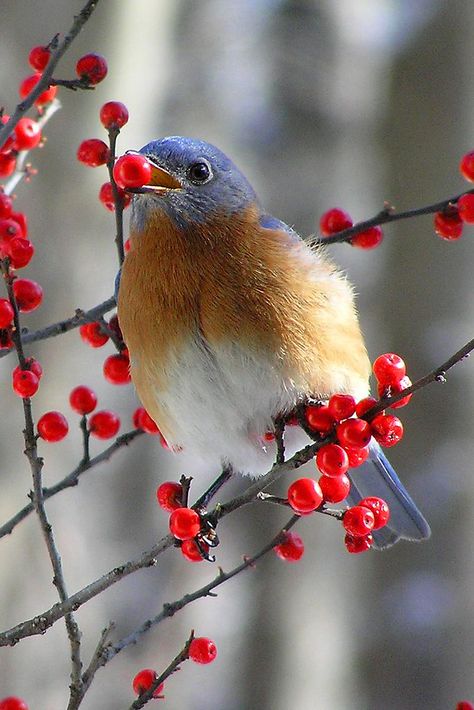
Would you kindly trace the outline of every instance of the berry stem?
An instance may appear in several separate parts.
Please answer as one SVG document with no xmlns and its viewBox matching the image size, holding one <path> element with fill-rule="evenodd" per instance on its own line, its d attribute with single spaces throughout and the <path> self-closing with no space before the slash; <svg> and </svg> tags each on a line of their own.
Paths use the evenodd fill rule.
<svg viewBox="0 0 474 710">
<path fill-rule="evenodd" d="M 396 213 L 393 207 L 388 204 L 375 216 L 367 220 L 360 222 L 333 235 L 326 237 L 317 237 L 311 240 L 311 244 L 318 245 L 327 245 L 349 241 L 356 235 L 367 230 L 368 228 L 401 220 L 442 211 L 451 205 L 456 203 L 463 194 L 470 193 L 474 193 L 474 188 L 447 199 L 422 207 Z"/>
<path fill-rule="evenodd" d="M 87 415 L 82 415 L 80 422 L 80 427 L 82 432 L 83 438 L 83 456 L 79 465 L 80 466 L 84 466 L 90 463 L 90 445 L 89 447 L 90 439 L 90 432 L 88 428 L 88 422 Z"/>
</svg>

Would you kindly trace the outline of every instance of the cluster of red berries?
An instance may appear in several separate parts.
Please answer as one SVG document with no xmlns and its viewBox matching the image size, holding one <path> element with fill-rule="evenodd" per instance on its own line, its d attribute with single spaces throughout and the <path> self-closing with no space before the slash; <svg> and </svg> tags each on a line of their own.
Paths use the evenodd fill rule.
<svg viewBox="0 0 474 710">
<path fill-rule="evenodd" d="M 474 224 L 474 194 L 470 193 L 463 194 L 455 203 L 449 204 L 444 210 L 436 213 L 434 220 L 435 229 L 436 233 L 444 239 L 450 241 L 458 240 L 462 235 L 464 224 Z M 474 182 L 474 150 L 462 156 L 459 167 L 462 176 L 469 182 Z"/>
<path fill-rule="evenodd" d="M 306 407 L 305 416 L 307 428 L 322 437 L 335 436 L 336 442 L 323 445 L 317 452 L 316 465 L 321 475 L 319 479 L 301 478 L 290 484 L 287 493 L 288 503 L 295 512 L 301 515 L 308 515 L 325 504 L 333 504 L 343 502 L 349 495 L 351 484 L 346 472 L 351 468 L 360 466 L 369 457 L 369 447 L 372 436 L 380 444 L 387 447 L 395 445 L 403 437 L 403 426 L 398 417 L 384 412 L 375 415 L 370 422 L 362 417 L 378 402 L 370 396 L 357 403 L 350 394 L 334 394 L 326 405 L 310 405 Z M 343 514 L 343 525 L 346 531 L 345 544 L 349 552 L 360 552 L 371 547 L 373 541 L 371 533 L 387 523 L 389 516 L 388 505 L 381 499 L 370 496 Z M 394 353 L 386 353 L 375 360 L 373 370 L 378 383 L 379 396 L 398 394 L 411 384 L 402 358 Z M 274 549 L 281 558 L 295 561 L 301 557 L 305 546 L 297 533 L 287 532 L 285 539 Z M 412 395 L 408 395 L 390 406 L 399 407 L 407 404 Z"/>
<path fill-rule="evenodd" d="M 188 654 L 189 659 L 200 664 L 208 664 L 215 660 L 217 653 L 217 648 L 213 640 L 205 637 L 196 637 L 191 640 L 189 647 Z M 132 682 L 132 686 L 135 693 L 139 696 L 148 691 L 157 680 L 159 676 L 154 669 L 143 669 L 137 673 Z M 164 687 L 164 683 L 160 683 L 153 693 L 153 699 L 164 699 L 163 693 Z"/>
<path fill-rule="evenodd" d="M 340 208 L 332 208 L 324 213 L 321 217 L 319 223 L 321 234 L 325 237 L 334 235 L 353 226 L 353 221 L 350 215 Z M 350 244 L 357 247 L 365 249 L 369 249 L 377 247 L 383 241 L 383 232 L 380 226 L 373 226 L 359 233 L 350 239 Z"/>
<path fill-rule="evenodd" d="M 183 506 L 183 488 L 180 483 L 173 481 L 168 481 L 161 484 L 156 490 L 157 501 L 160 507 L 171 514 L 169 520 L 169 529 L 173 536 L 179 541 L 181 552 L 186 559 L 191 562 L 201 562 L 209 551 L 209 545 L 198 538 L 201 528 L 201 520 L 199 515 L 194 509 Z"/>
</svg>

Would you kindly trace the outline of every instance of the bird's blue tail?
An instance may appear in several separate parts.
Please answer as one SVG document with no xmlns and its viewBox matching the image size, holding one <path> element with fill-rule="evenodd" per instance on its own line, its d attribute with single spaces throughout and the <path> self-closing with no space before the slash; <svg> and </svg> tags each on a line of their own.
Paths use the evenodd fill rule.
<svg viewBox="0 0 474 710">
<path fill-rule="evenodd" d="M 385 500 L 390 509 L 390 518 L 387 525 L 373 533 L 375 549 L 386 549 L 402 538 L 416 541 L 427 539 L 430 535 L 430 528 L 427 522 L 416 506 L 380 447 L 375 441 L 370 444 L 370 458 L 362 465 L 349 471 L 351 482 L 351 491 L 347 499 L 350 505 L 355 505 L 363 498 L 367 496 L 376 496 Z"/>
</svg>

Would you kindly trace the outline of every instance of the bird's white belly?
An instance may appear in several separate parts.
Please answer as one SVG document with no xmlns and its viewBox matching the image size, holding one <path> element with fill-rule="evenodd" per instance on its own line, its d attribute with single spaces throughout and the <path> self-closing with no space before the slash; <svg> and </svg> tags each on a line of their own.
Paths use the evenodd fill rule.
<svg viewBox="0 0 474 710">
<path fill-rule="evenodd" d="M 166 389 L 157 389 L 153 394 L 163 412 L 173 423 L 173 440 L 168 443 L 175 447 L 182 447 L 184 454 L 190 454 L 207 466 L 218 470 L 224 461 L 231 463 L 235 470 L 250 475 L 262 475 L 270 469 L 275 459 L 275 444 L 263 440 L 263 435 L 273 428 L 273 418 L 283 412 L 289 412 L 304 395 L 292 380 L 283 376 L 277 362 L 254 355 L 234 343 L 219 349 L 210 349 L 204 340 L 198 337 L 185 349 L 168 358 L 165 373 Z M 298 438 L 291 448 L 288 440 L 288 453 L 292 453 L 309 441 L 299 429 L 285 438 Z"/>
</svg>

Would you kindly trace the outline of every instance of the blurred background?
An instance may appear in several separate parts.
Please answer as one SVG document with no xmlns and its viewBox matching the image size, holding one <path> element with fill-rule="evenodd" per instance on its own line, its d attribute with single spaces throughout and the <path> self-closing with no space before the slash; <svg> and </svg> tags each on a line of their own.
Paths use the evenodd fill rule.
<svg viewBox="0 0 474 710">
<path fill-rule="evenodd" d="M 17 189 L 17 208 L 27 212 L 37 255 L 24 274 L 45 286 L 44 304 L 22 322 L 33 329 L 90 307 L 110 296 L 117 267 L 113 218 L 96 199 L 99 186 L 107 179 L 105 169 L 90 170 L 77 162 L 75 154 L 81 139 L 105 136 L 98 119 L 99 107 L 110 98 L 128 105 L 131 119 L 119 138 L 120 153 L 166 134 L 186 134 L 210 140 L 230 155 L 251 180 L 267 209 L 306 235 L 316 233 L 319 215 L 331 206 L 344 207 L 357 221 L 377 213 L 387 199 L 399 209 L 421 206 L 467 189 L 456 167 L 463 152 L 473 149 L 473 58 L 474 4 L 460 0 L 201 0 L 103 0 L 61 64 L 56 76 L 72 79 L 77 58 L 92 50 L 107 56 L 109 77 L 92 92 L 59 92 L 63 108 L 46 127 L 47 145 L 31 157 L 39 175 Z M 314 515 L 298 526 L 307 550 L 299 565 L 285 564 L 271 554 L 251 571 L 220 587 L 217 599 L 202 599 L 150 632 L 137 647 L 126 649 L 98 674 L 83 704 L 84 710 L 127 708 L 132 701 L 131 678 L 142 667 L 165 668 L 193 629 L 216 640 L 219 658 L 207 668 L 188 663 L 166 683 L 166 708 L 202 710 L 416 710 L 453 710 L 457 700 L 474 698 L 474 599 L 473 364 L 468 361 L 449 373 L 447 384 L 425 387 L 401 413 L 407 431 L 403 443 L 389 453 L 394 464 L 432 525 L 433 535 L 428 544 L 401 544 L 387 552 L 349 556 L 337 523 Z M 435 367 L 473 336 L 473 236 L 469 232 L 456 244 L 435 237 L 430 216 L 386 227 L 384 245 L 372 252 L 339 245 L 330 250 L 355 286 L 371 359 L 391 349 L 405 357 L 413 380 Z M 167 530 L 167 516 L 154 504 L 157 483 L 193 472 L 150 437 L 142 437 L 108 464 L 85 474 L 78 487 L 65 491 L 47 503 L 71 594 L 115 566 L 150 548 Z M 46 486 L 67 474 L 82 457 L 77 416 L 68 409 L 68 391 L 82 382 L 99 392 L 99 405 L 117 410 L 127 431 L 137 402 L 131 385 L 115 387 L 102 380 L 102 362 L 113 348 L 89 349 L 75 332 L 28 348 L 44 365 L 45 375 L 33 404 L 36 417 L 49 408 L 67 413 L 72 433 L 61 444 L 41 444 Z M 86 662 L 108 620 L 116 620 L 117 636 L 125 635 L 170 602 L 215 577 L 216 565 L 187 563 L 177 551 L 169 550 L 154 568 L 135 573 L 78 611 Z M 30 710 L 57 710 L 68 705 L 69 644 L 61 621 L 43 637 L 34 637 L 0 653 L 0 697 L 15 693 L 28 701 Z M 68 30 L 83 2 L 3 0 L 0 7 L 0 103 L 10 113 L 16 104 L 18 83 L 31 71 L 26 61 L 30 48 Z M 0 617 L 4 629 L 51 606 L 57 600 L 38 522 L 32 515 L 0 543 Z M 4 413 L 0 423 L 1 523 L 25 503 L 32 479 L 22 451 L 22 408 L 10 389 L 13 355 L 0 362 L 0 390 Z M 224 519 L 216 561 L 227 570 L 261 547 L 285 520 L 284 511 L 252 506 Z M 248 483 L 237 479 L 222 495 L 225 500 Z M 208 482 L 202 478 L 193 487 L 197 496 Z"/>
</svg>

